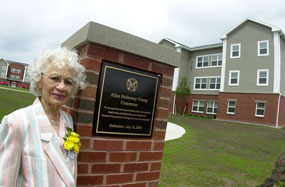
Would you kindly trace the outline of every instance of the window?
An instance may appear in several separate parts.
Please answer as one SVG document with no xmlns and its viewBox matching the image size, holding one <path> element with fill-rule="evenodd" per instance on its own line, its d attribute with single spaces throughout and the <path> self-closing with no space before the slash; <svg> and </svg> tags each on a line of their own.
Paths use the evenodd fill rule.
<svg viewBox="0 0 285 187">
<path fill-rule="evenodd" d="M 5 78 L 5 73 L 1 73 L 1 78 Z"/>
<path fill-rule="evenodd" d="M 232 44 L 231 47 L 231 58 L 240 58 L 240 48 L 241 48 L 240 44 Z"/>
<path fill-rule="evenodd" d="M 268 86 L 268 78 L 269 70 L 267 69 L 263 69 L 265 70 L 257 70 L 257 85 L 260 86 Z"/>
<path fill-rule="evenodd" d="M 211 58 L 211 66 L 216 67 L 217 66 L 221 66 L 222 64 L 222 54 L 217 54 L 219 55 L 212 55 Z"/>
<path fill-rule="evenodd" d="M 203 113 L 204 111 L 204 101 L 194 100 L 193 99 L 192 106 L 192 112 L 194 112 Z"/>
<path fill-rule="evenodd" d="M 264 41 L 258 41 L 258 56 L 268 56 L 269 54 L 269 44 L 268 40 Z"/>
<path fill-rule="evenodd" d="M 221 79 L 220 77 L 216 77 L 214 78 L 210 78 L 210 89 L 217 89 L 215 90 L 220 89 L 220 85 Z"/>
<path fill-rule="evenodd" d="M 195 88 L 193 89 L 206 89 L 207 87 L 207 78 L 195 78 Z"/>
<path fill-rule="evenodd" d="M 20 75 L 21 71 L 20 69 L 12 68 L 11 67 L 11 72 L 15 73 L 19 73 Z"/>
<path fill-rule="evenodd" d="M 220 88 L 221 82 L 221 78 L 219 77 L 195 77 L 194 80 L 194 90 L 219 90 Z"/>
<path fill-rule="evenodd" d="M 230 100 L 228 101 L 227 114 L 235 114 L 236 102 L 235 100 Z"/>
<path fill-rule="evenodd" d="M 208 101 L 207 106 L 207 114 L 217 114 L 218 102 L 216 101 Z"/>
<path fill-rule="evenodd" d="M 264 117 L 265 111 L 265 106 L 266 102 L 256 102 L 256 109 L 255 116 L 258 117 Z"/>
<path fill-rule="evenodd" d="M 229 85 L 234 86 L 240 85 L 239 84 L 239 70 L 235 70 L 237 71 L 230 71 L 229 74 Z"/>
<path fill-rule="evenodd" d="M 3 65 L 2 70 L 6 70 L 6 66 L 4 66 Z"/>
<path fill-rule="evenodd" d="M 209 65 L 209 56 L 199 56 L 201 57 L 197 57 L 197 64 L 196 68 L 208 67 Z"/>
</svg>

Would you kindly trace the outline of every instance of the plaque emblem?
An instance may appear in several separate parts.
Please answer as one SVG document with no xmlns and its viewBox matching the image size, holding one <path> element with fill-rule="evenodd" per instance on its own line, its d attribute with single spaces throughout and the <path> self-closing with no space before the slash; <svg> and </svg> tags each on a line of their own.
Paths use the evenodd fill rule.
<svg viewBox="0 0 285 187">
<path fill-rule="evenodd" d="M 126 82 L 126 86 L 127 90 L 131 92 L 135 92 L 137 90 L 138 86 L 138 81 L 134 78 L 129 78 Z"/>
</svg>

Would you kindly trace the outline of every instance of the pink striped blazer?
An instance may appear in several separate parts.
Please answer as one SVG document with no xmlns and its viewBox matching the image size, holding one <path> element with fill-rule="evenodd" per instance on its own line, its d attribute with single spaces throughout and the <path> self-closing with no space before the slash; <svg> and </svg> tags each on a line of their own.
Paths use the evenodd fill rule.
<svg viewBox="0 0 285 187">
<path fill-rule="evenodd" d="M 0 126 L 0 186 L 6 186 L 13 187 L 17 186 L 56 187 L 66 186 L 71 187 L 76 186 L 77 164 L 77 160 L 66 161 L 66 153 L 64 150 L 62 145 L 64 140 L 61 138 L 65 136 L 65 127 L 69 127 L 73 129 L 73 122 L 71 116 L 61 110 L 60 115 L 60 123 L 59 138 L 56 134 L 48 119 L 38 98 L 37 98 L 33 104 L 25 108 L 16 111 L 4 117 Z"/>
</svg>

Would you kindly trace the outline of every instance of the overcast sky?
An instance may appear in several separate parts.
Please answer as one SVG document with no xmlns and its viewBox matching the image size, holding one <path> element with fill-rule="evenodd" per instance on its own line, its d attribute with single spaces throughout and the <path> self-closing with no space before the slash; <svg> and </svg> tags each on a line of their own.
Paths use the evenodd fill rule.
<svg viewBox="0 0 285 187">
<path fill-rule="evenodd" d="M 221 42 L 220 38 L 223 34 L 248 17 L 273 25 L 280 28 L 285 31 L 285 0 L 139 0 L 34 0 L 1 0 L 0 5 L 1 9 L 0 14 L 0 58 L 26 63 L 32 63 L 34 58 L 46 49 L 59 47 L 61 43 L 90 21 L 96 22 L 140 37 L 151 41 L 157 43 L 163 38 L 169 38 L 188 46 L 193 47 Z"/>
</svg>

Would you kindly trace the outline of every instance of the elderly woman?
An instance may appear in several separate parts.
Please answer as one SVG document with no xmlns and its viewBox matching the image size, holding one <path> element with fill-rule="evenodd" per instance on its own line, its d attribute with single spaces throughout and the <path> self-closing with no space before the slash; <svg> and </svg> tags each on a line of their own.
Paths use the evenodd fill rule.
<svg viewBox="0 0 285 187">
<path fill-rule="evenodd" d="M 31 90 L 37 97 L 32 105 L 18 110 L 4 117 L 0 126 L 0 186 L 47 186 L 51 187 L 64 186 L 76 186 L 77 166 L 77 162 L 76 153 L 78 153 L 80 146 L 80 142 L 76 133 L 72 132 L 73 128 L 73 121 L 70 115 L 61 110 L 62 105 L 64 105 L 70 97 L 75 94 L 78 88 L 84 88 L 85 84 L 85 70 L 83 66 L 78 63 L 78 56 L 76 52 L 63 48 L 56 48 L 58 49 L 45 51 L 29 68 L 29 73 L 31 81 Z M 74 142 L 68 141 L 73 138 Z M 66 141 L 70 143 L 65 145 Z M 66 137 L 66 134 L 71 137 Z"/>
</svg>

